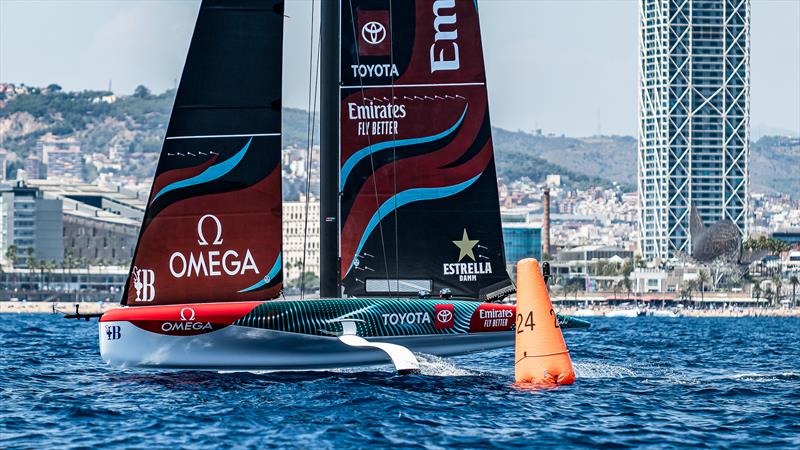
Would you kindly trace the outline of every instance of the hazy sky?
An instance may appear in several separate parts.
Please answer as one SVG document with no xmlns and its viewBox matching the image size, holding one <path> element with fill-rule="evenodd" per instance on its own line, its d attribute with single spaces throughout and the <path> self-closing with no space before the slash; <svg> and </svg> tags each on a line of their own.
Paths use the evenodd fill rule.
<svg viewBox="0 0 800 450">
<path fill-rule="evenodd" d="M 580 136 L 596 134 L 636 134 L 638 3 L 634 0 L 479 0 L 493 124 L 513 130 L 542 128 L 546 132 Z M 199 5 L 198 0 L 0 0 L 0 81 L 44 85 L 54 82 L 69 90 L 106 89 L 110 79 L 116 93 L 131 93 L 136 85 L 145 84 L 157 93 L 173 85 L 181 70 Z M 800 0 L 752 0 L 751 121 L 755 134 L 767 127 L 800 133 Z M 284 57 L 284 105 L 306 108 L 311 0 L 287 0 L 286 11 Z"/>
</svg>

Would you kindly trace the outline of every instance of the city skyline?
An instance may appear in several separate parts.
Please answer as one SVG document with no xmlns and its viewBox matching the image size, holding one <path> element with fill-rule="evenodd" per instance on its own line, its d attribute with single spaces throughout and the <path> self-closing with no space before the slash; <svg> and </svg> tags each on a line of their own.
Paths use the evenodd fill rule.
<svg viewBox="0 0 800 450">
<path fill-rule="evenodd" d="M 575 136 L 610 134 L 636 135 L 637 1 L 582 2 L 578 1 L 480 2 L 490 102 L 494 123 L 501 128 L 530 131 L 541 127 L 545 132 Z M 106 89 L 110 79 L 115 92 L 129 94 L 137 84 L 143 84 L 158 92 L 173 86 L 182 66 L 197 9 L 197 0 L 161 3 L 138 1 L 112 2 L 49 1 L 29 2 L 2 0 L 0 10 L 0 81 L 42 85 L 57 83 L 69 90 Z M 756 139 L 763 134 L 800 133 L 800 27 L 800 2 L 774 0 L 752 1 L 752 137 Z M 284 55 L 285 73 L 305 73 L 300 79 L 307 79 L 310 17 L 310 1 L 287 1 L 286 9 Z M 307 82 L 284 83 L 284 104 L 305 109 L 307 105 Z M 509 3 L 517 8 L 518 13 L 508 16 Z M 600 34 L 605 39 L 585 39 Z M 53 31 L 46 34 L 38 32 L 43 28 Z"/>
</svg>

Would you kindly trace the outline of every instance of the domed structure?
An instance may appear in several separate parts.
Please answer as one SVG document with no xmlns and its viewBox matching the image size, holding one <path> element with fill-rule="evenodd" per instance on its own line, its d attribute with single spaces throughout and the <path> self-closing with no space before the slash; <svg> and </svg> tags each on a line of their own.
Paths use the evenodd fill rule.
<svg viewBox="0 0 800 450">
<path fill-rule="evenodd" d="M 699 262 L 706 263 L 719 259 L 738 261 L 741 254 L 741 245 L 742 239 L 737 226 L 729 218 L 719 221 L 708 227 L 704 225 L 696 208 L 692 206 L 690 214 L 690 231 L 692 239 L 692 257 Z"/>
</svg>

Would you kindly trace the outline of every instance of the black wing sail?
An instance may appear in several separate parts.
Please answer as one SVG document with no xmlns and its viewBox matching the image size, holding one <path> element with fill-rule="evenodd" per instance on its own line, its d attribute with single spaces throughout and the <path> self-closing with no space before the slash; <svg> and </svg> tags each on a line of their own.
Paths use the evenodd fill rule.
<svg viewBox="0 0 800 450">
<path fill-rule="evenodd" d="M 485 299 L 497 298 L 514 290 L 506 270 L 478 14 L 475 2 L 468 0 L 354 0 L 342 3 L 340 188 L 341 192 L 341 271 L 345 294 L 359 296 L 449 289 L 453 295 Z"/>
<path fill-rule="evenodd" d="M 204 0 L 201 5 L 155 176 L 123 300 L 124 304 L 134 306 L 204 302 L 259 300 L 276 297 L 282 286 L 281 237 L 281 182 L 280 157 L 283 2 L 259 0 Z"/>
</svg>

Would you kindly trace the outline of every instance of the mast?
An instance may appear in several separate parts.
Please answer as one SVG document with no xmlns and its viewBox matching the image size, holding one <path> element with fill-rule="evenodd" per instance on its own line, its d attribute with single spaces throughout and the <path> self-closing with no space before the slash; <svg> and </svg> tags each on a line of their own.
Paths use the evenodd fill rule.
<svg viewBox="0 0 800 450">
<path fill-rule="evenodd" d="M 320 192 L 320 297 L 339 297 L 339 227 L 338 212 L 339 180 L 339 51 L 340 35 L 339 0 L 326 0 L 321 2 L 321 72 L 320 113 L 321 117 Z"/>
</svg>

